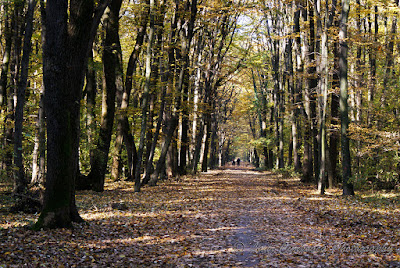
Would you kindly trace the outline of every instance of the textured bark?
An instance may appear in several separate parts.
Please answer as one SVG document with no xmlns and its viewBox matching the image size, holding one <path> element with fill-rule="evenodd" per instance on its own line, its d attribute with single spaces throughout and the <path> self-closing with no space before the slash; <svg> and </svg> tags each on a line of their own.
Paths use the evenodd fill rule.
<svg viewBox="0 0 400 268">
<path fill-rule="evenodd" d="M 284 163 L 283 162 L 283 132 L 282 134 L 283 128 L 283 118 L 281 118 L 282 98 L 280 75 L 279 67 L 280 61 L 280 42 L 277 40 L 273 40 L 273 48 L 271 60 L 272 70 L 272 75 L 274 82 L 273 97 L 274 103 L 273 114 L 274 118 L 275 128 L 276 155 L 277 155 L 276 159 L 276 163 L 275 168 L 283 168 Z"/>
<path fill-rule="evenodd" d="M 309 30 L 309 40 L 305 40 L 305 44 L 308 57 L 307 58 L 307 86 L 306 91 L 304 95 L 305 99 L 305 105 L 303 113 L 305 119 L 304 142 L 304 149 L 302 171 L 302 182 L 309 183 L 313 181 L 314 169 L 313 148 L 315 133 L 314 134 L 315 108 L 315 95 L 313 91 L 316 90 L 317 84 L 316 76 L 315 53 L 315 40 L 314 17 L 314 7 L 308 4 L 308 8 L 302 14 L 305 21 L 309 21 L 310 25 Z"/>
<path fill-rule="evenodd" d="M 178 68 L 177 58 L 180 54 L 177 48 L 177 44 L 178 22 L 182 14 L 180 14 L 179 6 L 180 2 L 176 1 L 174 4 L 173 13 L 171 21 L 169 39 L 168 37 L 169 44 L 167 51 L 168 61 L 166 71 L 167 82 L 166 83 L 167 89 L 166 98 L 168 101 L 164 115 L 164 133 L 170 133 L 164 138 L 164 145 L 168 144 L 166 155 L 165 163 L 158 165 L 167 171 L 169 177 L 175 176 L 177 171 L 177 157 L 176 143 L 172 139 L 169 141 L 169 134 L 175 135 L 176 129 L 172 131 L 171 127 L 175 120 L 178 120 L 176 113 L 179 108 L 178 106 L 180 101 L 179 97 L 179 93 L 177 90 L 176 83 Z M 156 170 L 153 175 L 157 173 Z"/>
<path fill-rule="evenodd" d="M 340 106 L 341 128 L 341 145 L 343 177 L 343 195 L 354 195 L 353 184 L 349 181 L 351 178 L 351 166 L 350 147 L 348 133 L 349 118 L 348 117 L 348 104 L 347 100 L 348 96 L 348 69 L 347 56 L 348 52 L 347 39 L 347 27 L 348 17 L 350 6 L 349 0 L 342 0 L 342 9 L 340 25 L 339 40 L 340 48 L 339 59 L 340 81 Z"/>
<path fill-rule="evenodd" d="M 339 44 L 337 40 L 336 40 L 333 47 L 334 63 L 334 71 L 332 77 L 332 84 L 331 103 L 330 112 L 331 116 L 330 121 L 331 119 L 331 129 L 329 135 L 329 143 L 327 161 L 327 167 L 328 183 L 327 187 L 332 188 L 338 181 L 337 168 L 338 156 L 338 143 L 340 138 L 338 129 L 340 113 L 339 115 L 339 90 L 340 86 L 339 81 Z M 329 19 L 334 26 L 339 28 L 339 20 L 334 20 L 333 14 L 335 14 L 337 7 L 337 2 L 333 1 Z"/>
<path fill-rule="evenodd" d="M 47 1 L 46 12 L 46 27 L 43 64 L 45 93 L 44 104 L 46 114 L 47 130 L 47 171 L 43 209 L 34 229 L 48 228 L 71 227 L 73 221 L 82 221 L 75 204 L 75 182 L 78 172 L 78 158 L 80 114 L 80 103 L 87 60 L 99 22 L 107 3 L 106 1 L 101 2 L 95 11 L 93 1 L 72 0 L 69 4 L 66 0 Z"/>
<path fill-rule="evenodd" d="M 328 1 L 325 4 L 325 9 L 326 9 L 324 21 L 324 25 L 320 24 L 321 30 L 321 52 L 319 68 L 320 68 L 319 105 L 319 110 L 320 130 L 319 128 L 320 145 L 319 149 L 320 153 L 320 167 L 318 181 L 318 189 L 321 195 L 325 193 L 325 189 L 327 186 L 327 174 L 328 165 L 327 132 L 326 125 L 328 98 L 329 70 L 328 66 L 329 62 L 328 53 L 328 33 L 333 23 L 333 19 L 335 15 L 336 5 L 336 0 L 332 0 L 330 9 Z M 319 13 L 319 18 L 321 15 Z"/>
<path fill-rule="evenodd" d="M 300 171 L 300 163 L 299 146 L 298 131 L 299 111 L 298 106 L 300 94 L 299 90 L 301 85 L 301 79 L 295 79 L 294 65 L 299 66 L 301 65 L 300 52 L 299 46 L 301 45 L 300 36 L 295 39 L 288 39 L 287 50 L 287 62 L 288 82 L 291 105 L 290 119 L 291 129 L 291 140 L 289 148 L 289 166 L 293 166 L 295 171 L 298 172 Z M 294 20 L 293 33 L 297 35 L 300 33 L 300 10 L 297 6 L 297 2 L 293 2 L 293 14 Z M 293 50 L 294 50 L 296 54 L 293 60 Z"/>
<path fill-rule="evenodd" d="M 328 86 L 328 39 L 327 41 L 328 36 L 327 33 L 328 27 L 326 27 L 322 35 L 321 48 L 321 57 L 320 66 L 321 64 L 320 95 L 319 107 L 320 113 L 320 128 L 319 132 L 320 140 L 320 168 L 318 182 L 318 189 L 320 194 L 324 194 L 326 186 L 326 174 L 325 176 L 327 161 L 327 146 L 326 123 L 327 106 Z"/>
</svg>

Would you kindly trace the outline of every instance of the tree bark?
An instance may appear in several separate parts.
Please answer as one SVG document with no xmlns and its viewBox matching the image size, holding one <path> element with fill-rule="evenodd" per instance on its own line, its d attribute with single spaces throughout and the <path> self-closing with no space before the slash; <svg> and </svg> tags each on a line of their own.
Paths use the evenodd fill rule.
<svg viewBox="0 0 400 268">
<path fill-rule="evenodd" d="M 11 55 L 12 41 L 12 33 L 10 23 L 10 16 L 9 5 L 5 5 L 4 10 L 5 14 L 4 27 L 4 51 L 1 68 L 0 83 L 0 107 L 2 114 L 6 108 L 2 108 L 6 105 L 7 101 L 7 90 L 8 78 L 7 80 L 8 75 Z"/>
<path fill-rule="evenodd" d="M 174 133 L 178 124 L 178 118 L 174 116 L 169 122 L 171 123 L 168 126 L 169 128 L 166 134 L 162 148 L 159 160 L 158 161 L 155 169 L 152 175 L 151 176 L 149 183 L 150 186 L 154 186 L 156 185 L 160 175 L 164 169 L 165 167 L 165 163 L 169 147 L 171 142 L 174 135 Z"/>
<path fill-rule="evenodd" d="M 47 1 L 46 12 L 46 27 L 43 64 L 45 93 L 44 104 L 46 114 L 47 130 L 47 172 L 43 208 L 40 216 L 33 229 L 71 227 L 73 221 L 81 221 L 75 202 L 75 184 L 78 168 L 78 159 L 80 114 L 80 103 L 87 60 L 100 19 L 108 2 L 101 1 L 95 11 L 93 1 L 73 0 L 69 2 L 64 0 Z"/>
<path fill-rule="evenodd" d="M 25 27 L 23 51 L 21 66 L 21 71 L 17 88 L 17 99 L 15 111 L 15 119 L 14 142 L 14 161 L 15 167 L 14 174 L 14 193 L 21 194 L 25 192 L 28 182 L 25 177 L 25 173 L 23 161 L 22 135 L 23 121 L 23 115 L 25 100 L 25 95 L 28 80 L 29 62 L 31 51 L 31 40 L 33 32 L 33 17 L 36 4 L 36 0 L 29 0 L 28 4 L 28 8 L 25 19 Z"/>
<path fill-rule="evenodd" d="M 146 70 L 145 79 L 145 83 L 143 92 L 142 97 L 142 110 L 140 138 L 139 146 L 137 154 L 137 161 L 135 169 L 135 192 L 139 192 L 141 187 L 141 179 L 140 175 L 142 166 L 142 157 L 144 148 L 145 138 L 147 126 L 147 114 L 149 98 L 152 68 L 152 64 L 151 63 L 152 59 L 153 41 L 154 41 L 155 29 L 154 19 L 155 13 L 155 0 L 150 0 L 150 4 L 149 17 L 150 22 L 148 38 L 148 43 L 146 53 L 146 59 L 145 66 Z"/>
<path fill-rule="evenodd" d="M 369 77 L 370 79 L 368 89 L 368 99 L 367 97 L 368 103 L 367 118 L 366 120 L 369 127 L 371 127 L 374 119 L 372 113 L 373 105 L 375 97 L 376 77 L 376 55 L 375 50 L 377 45 L 379 28 L 378 17 L 378 6 L 375 6 L 374 9 L 375 13 L 374 18 L 374 32 L 373 36 L 372 43 L 369 48 Z M 372 22 L 369 16 L 369 33 L 372 37 Z"/>
<path fill-rule="evenodd" d="M 342 0 L 342 11 L 341 16 L 339 37 L 340 51 L 339 57 L 340 79 L 340 104 L 341 126 L 341 140 L 343 179 L 343 195 L 354 195 L 353 185 L 350 181 L 351 177 L 351 164 L 350 147 L 348 133 L 349 118 L 348 117 L 348 104 L 347 100 L 348 96 L 348 77 L 347 69 L 348 71 L 347 56 L 348 52 L 347 37 L 347 27 L 348 17 L 350 6 L 349 0 Z"/>
<path fill-rule="evenodd" d="M 105 87 L 103 89 L 102 113 L 98 138 L 96 142 L 96 148 L 93 150 L 91 160 L 91 170 L 87 178 L 90 189 L 99 192 L 104 191 L 104 185 L 107 168 L 108 158 L 114 119 L 115 111 L 115 100 L 117 88 L 121 91 L 123 86 L 122 69 L 122 54 L 119 37 L 119 14 L 122 2 L 122 0 L 112 0 L 108 10 L 105 15 L 105 23 L 104 21 L 106 36 L 104 41 L 103 60 L 103 66 L 105 83 Z"/>
<path fill-rule="evenodd" d="M 141 51 L 146 31 L 146 27 L 149 17 L 149 7 L 148 0 L 143 0 L 142 3 L 144 6 L 142 11 L 139 16 L 139 27 L 134 48 L 129 58 L 126 73 L 125 86 L 122 92 L 118 90 L 116 96 L 118 109 L 117 116 L 117 129 L 116 146 L 117 148 L 121 146 L 124 141 L 128 158 L 128 180 L 134 180 L 134 172 L 137 160 L 137 154 L 133 136 L 132 136 L 129 125 L 129 121 L 127 115 L 127 108 L 128 110 L 130 96 L 133 84 L 133 76 L 136 69 L 138 58 Z M 118 154 L 114 157 L 111 177 L 116 181 L 119 177 L 118 167 L 119 169 L 121 159 L 120 150 L 118 150 Z"/>
<path fill-rule="evenodd" d="M 33 155 L 32 176 L 31 183 L 35 185 L 39 185 L 44 186 L 45 168 L 45 158 L 46 150 L 45 146 L 46 141 L 45 134 L 46 129 L 45 128 L 45 118 L 43 104 L 43 94 L 41 94 L 40 98 L 38 114 L 37 125 L 37 132 L 35 140 L 35 146 Z"/>
</svg>

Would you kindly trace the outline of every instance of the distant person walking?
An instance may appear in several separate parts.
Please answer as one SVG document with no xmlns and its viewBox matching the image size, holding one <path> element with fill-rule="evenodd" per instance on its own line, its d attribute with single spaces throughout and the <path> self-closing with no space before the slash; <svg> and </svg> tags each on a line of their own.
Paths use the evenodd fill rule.
<svg viewBox="0 0 400 268">
<path fill-rule="evenodd" d="M 240 161 L 241 161 L 239 157 L 236 161 L 237 165 L 240 166 Z"/>
</svg>

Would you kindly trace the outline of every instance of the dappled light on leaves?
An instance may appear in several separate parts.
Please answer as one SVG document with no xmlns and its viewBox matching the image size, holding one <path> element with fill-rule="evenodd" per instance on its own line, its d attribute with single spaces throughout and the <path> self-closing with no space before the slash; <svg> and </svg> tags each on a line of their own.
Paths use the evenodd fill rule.
<svg viewBox="0 0 400 268">
<path fill-rule="evenodd" d="M 316 265 L 358 267 L 382 266 L 400 261 L 398 249 L 400 245 L 399 232 L 399 203 L 392 202 L 389 210 L 385 207 L 376 207 L 364 197 L 341 197 L 338 191 L 334 190 L 322 197 L 311 188 L 300 184 L 299 179 L 265 172 L 254 171 L 249 168 L 224 169 L 164 182 L 158 187 L 145 187 L 140 194 L 132 192 L 132 184 L 125 182 L 106 183 L 106 192 L 100 195 L 90 191 L 77 192 L 77 202 L 81 214 L 88 224 L 76 224 L 72 230 L 63 229 L 34 232 L 26 228 L 37 217 L 23 214 L 1 214 L 1 247 L 0 252 L 2 264 L 19 265 L 29 261 L 33 265 L 104 266 L 108 265 L 143 266 L 157 267 L 168 265 L 179 267 L 191 266 L 198 267 L 244 266 L 265 267 L 292 267 L 298 265 L 312 266 Z M 386 198 L 397 197 L 388 194 Z"/>
</svg>

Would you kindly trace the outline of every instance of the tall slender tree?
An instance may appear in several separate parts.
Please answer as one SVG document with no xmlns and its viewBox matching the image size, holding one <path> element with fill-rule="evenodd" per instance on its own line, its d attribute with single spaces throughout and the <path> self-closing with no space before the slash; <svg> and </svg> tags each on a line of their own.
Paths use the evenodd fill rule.
<svg viewBox="0 0 400 268">
<path fill-rule="evenodd" d="M 342 0 L 342 8 L 340 24 L 339 40 L 340 50 L 339 56 L 340 88 L 340 106 L 341 128 L 341 145 L 343 177 L 343 195 L 354 195 L 353 185 L 350 180 L 351 178 L 351 163 L 350 148 L 348 132 L 349 120 L 348 111 L 349 113 L 348 104 L 348 53 L 347 30 L 348 17 L 350 8 L 350 0 Z"/>
</svg>

